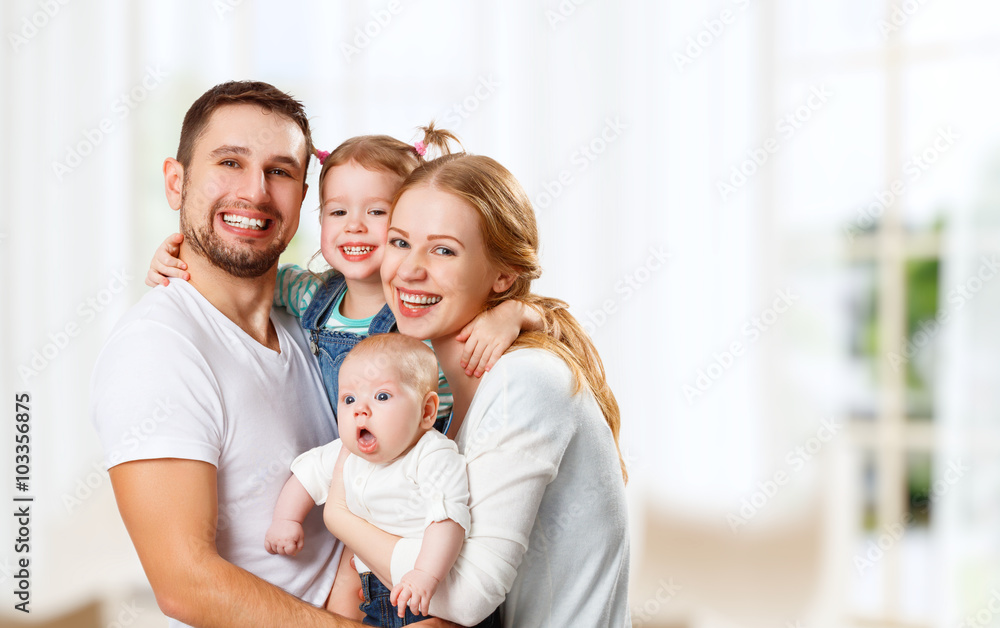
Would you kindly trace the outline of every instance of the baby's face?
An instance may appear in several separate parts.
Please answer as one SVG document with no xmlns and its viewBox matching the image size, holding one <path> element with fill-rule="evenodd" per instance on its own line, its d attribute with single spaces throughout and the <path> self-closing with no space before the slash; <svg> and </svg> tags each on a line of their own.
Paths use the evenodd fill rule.
<svg viewBox="0 0 1000 628">
<path fill-rule="evenodd" d="M 342 442 L 350 452 L 374 463 L 390 462 L 408 451 L 433 424 L 435 412 L 426 410 L 426 401 L 408 386 L 402 385 L 396 366 L 376 364 L 377 360 L 369 356 L 360 357 L 344 362 L 339 375 L 338 425 Z"/>
<path fill-rule="evenodd" d="M 385 246 L 391 200 L 402 182 L 400 177 L 388 173 L 368 170 L 353 162 L 331 167 L 324 178 L 321 191 L 321 251 L 328 264 L 350 280 L 380 282 L 379 272 Z"/>
</svg>

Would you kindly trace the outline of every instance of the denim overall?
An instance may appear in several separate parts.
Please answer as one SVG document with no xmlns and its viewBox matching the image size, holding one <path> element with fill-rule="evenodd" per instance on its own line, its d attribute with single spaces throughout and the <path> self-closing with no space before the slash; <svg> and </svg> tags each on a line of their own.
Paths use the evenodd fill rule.
<svg viewBox="0 0 1000 628">
<path fill-rule="evenodd" d="M 414 614 L 406 607 L 403 618 L 398 617 L 398 609 L 390 604 L 390 590 L 382 584 L 374 574 L 370 572 L 361 573 L 362 591 L 365 601 L 358 607 L 367 614 L 361 622 L 367 626 L 380 626 L 384 628 L 398 628 L 420 622 L 430 617 Z M 502 628 L 502 612 L 501 608 L 496 609 L 491 615 L 478 624 L 475 628 Z"/>
<path fill-rule="evenodd" d="M 335 274 L 319 289 L 300 320 L 300 324 L 310 337 L 310 349 L 319 361 L 323 381 L 336 418 L 338 399 L 338 379 L 340 367 L 349 351 L 365 337 L 353 333 L 327 330 L 324 326 L 337 300 L 346 290 L 345 278 L 339 274 Z M 386 304 L 372 320 L 368 331 L 369 335 L 392 331 L 395 327 L 395 317 Z"/>
</svg>

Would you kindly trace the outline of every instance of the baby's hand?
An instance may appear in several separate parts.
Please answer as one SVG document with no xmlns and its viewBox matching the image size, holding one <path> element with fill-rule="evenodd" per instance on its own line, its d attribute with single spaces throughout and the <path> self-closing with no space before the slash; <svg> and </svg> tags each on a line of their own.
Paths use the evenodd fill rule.
<svg viewBox="0 0 1000 628">
<path fill-rule="evenodd" d="M 175 277 L 190 281 L 190 274 L 185 272 L 187 265 L 179 257 L 180 245 L 183 240 L 183 235 L 178 232 L 167 237 L 155 252 L 150 265 L 145 282 L 150 287 L 169 284 L 169 277 Z"/>
<path fill-rule="evenodd" d="M 265 546 L 268 553 L 294 556 L 301 550 L 304 544 L 304 531 L 301 523 L 286 519 L 280 519 L 272 522 L 265 536 Z"/>
<path fill-rule="evenodd" d="M 407 604 L 412 614 L 428 615 L 430 599 L 433 595 L 439 583 L 433 576 L 417 569 L 413 569 L 402 577 L 400 583 L 393 588 L 390 594 L 390 604 L 397 606 L 399 617 L 404 617 Z"/>
</svg>

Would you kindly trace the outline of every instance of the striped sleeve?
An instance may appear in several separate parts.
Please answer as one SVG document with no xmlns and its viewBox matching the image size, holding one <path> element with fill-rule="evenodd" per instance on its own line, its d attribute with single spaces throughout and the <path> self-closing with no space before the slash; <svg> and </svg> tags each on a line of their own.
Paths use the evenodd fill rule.
<svg viewBox="0 0 1000 628">
<path fill-rule="evenodd" d="M 452 411 L 453 403 L 453 397 L 452 392 L 443 372 L 439 367 L 439 382 L 438 386 L 439 404 L 437 418 L 446 420 Z"/>
<path fill-rule="evenodd" d="M 284 264 L 279 266 L 273 304 L 276 306 L 285 308 L 289 313 L 298 318 L 302 317 L 317 292 L 329 274 L 317 275 L 296 265 Z"/>
</svg>

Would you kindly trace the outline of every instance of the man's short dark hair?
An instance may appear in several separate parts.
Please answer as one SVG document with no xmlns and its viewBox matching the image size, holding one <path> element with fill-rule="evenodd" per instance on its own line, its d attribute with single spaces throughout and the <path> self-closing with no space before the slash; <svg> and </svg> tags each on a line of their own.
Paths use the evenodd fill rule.
<svg viewBox="0 0 1000 628">
<path fill-rule="evenodd" d="M 285 116 L 297 124 L 304 134 L 306 147 L 303 164 L 304 174 L 308 170 L 309 158 L 313 151 L 310 128 L 302 103 L 268 83 L 255 81 L 231 81 L 217 85 L 206 92 L 194 102 L 187 112 L 183 122 L 176 159 L 186 169 L 190 166 L 195 143 L 204 131 L 209 119 L 217 108 L 228 105 L 249 104 L 258 105 L 266 111 Z"/>
</svg>

